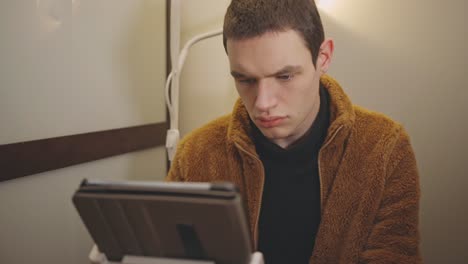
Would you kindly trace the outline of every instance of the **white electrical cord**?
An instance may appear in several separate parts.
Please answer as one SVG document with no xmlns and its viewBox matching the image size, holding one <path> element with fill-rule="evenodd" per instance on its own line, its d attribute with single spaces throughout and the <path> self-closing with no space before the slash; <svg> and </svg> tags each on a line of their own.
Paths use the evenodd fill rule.
<svg viewBox="0 0 468 264">
<path fill-rule="evenodd" d="M 176 70 L 179 75 L 181 72 L 190 48 L 192 46 L 196 43 L 204 39 L 216 36 L 222 34 L 222 30 L 213 31 L 198 35 L 189 40 L 179 54 L 179 58 L 178 65 Z M 165 99 L 167 107 L 168 107 L 171 121 L 171 129 L 176 129 L 178 126 L 177 122 L 172 122 L 174 119 L 174 113 L 178 113 L 178 109 L 172 105 L 170 98 L 171 85 L 174 74 L 174 71 L 171 71 L 167 78 L 165 86 Z M 174 100 L 175 102 L 178 98 Z M 174 86 L 171 87 L 174 88 Z"/>
<path fill-rule="evenodd" d="M 171 5 L 171 54 L 172 70 L 167 78 L 165 86 L 165 96 L 166 104 L 169 110 L 170 128 L 167 132 L 166 141 L 166 145 L 169 161 L 172 161 L 175 155 L 178 142 L 180 138 L 180 133 L 178 129 L 179 105 L 179 77 L 188 54 L 188 50 L 196 43 L 204 39 L 213 37 L 222 34 L 222 30 L 213 31 L 198 35 L 189 40 L 179 54 L 180 28 L 180 0 L 172 0 Z"/>
</svg>

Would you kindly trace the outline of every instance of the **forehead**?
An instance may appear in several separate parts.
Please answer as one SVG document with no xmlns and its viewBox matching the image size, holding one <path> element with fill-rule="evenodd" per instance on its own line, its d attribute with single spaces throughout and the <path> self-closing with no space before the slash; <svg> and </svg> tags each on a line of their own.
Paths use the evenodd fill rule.
<svg viewBox="0 0 468 264">
<path fill-rule="evenodd" d="M 304 67 L 312 63 L 311 54 L 300 34 L 293 30 L 287 30 L 278 32 L 268 32 L 256 37 L 238 40 L 232 39 L 227 39 L 227 52 L 230 64 L 231 70 L 237 71 L 248 74 L 257 75 L 264 75 L 275 71 L 287 65 L 298 65 Z"/>
</svg>

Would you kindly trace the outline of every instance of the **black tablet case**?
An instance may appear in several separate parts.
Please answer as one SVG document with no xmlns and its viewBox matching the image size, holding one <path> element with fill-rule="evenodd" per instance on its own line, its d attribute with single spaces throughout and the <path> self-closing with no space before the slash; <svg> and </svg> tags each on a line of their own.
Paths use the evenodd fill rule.
<svg viewBox="0 0 468 264">
<path fill-rule="evenodd" d="M 214 184 L 204 190 L 185 188 L 183 183 L 176 187 L 168 187 L 163 183 L 158 183 L 153 186 L 144 186 L 111 183 L 90 184 L 85 179 L 73 197 L 73 202 L 90 234 L 100 250 L 111 261 L 121 261 L 124 255 L 130 255 L 201 260 L 209 260 L 219 264 L 249 263 L 252 250 L 246 217 L 240 195 L 231 184 Z"/>
</svg>

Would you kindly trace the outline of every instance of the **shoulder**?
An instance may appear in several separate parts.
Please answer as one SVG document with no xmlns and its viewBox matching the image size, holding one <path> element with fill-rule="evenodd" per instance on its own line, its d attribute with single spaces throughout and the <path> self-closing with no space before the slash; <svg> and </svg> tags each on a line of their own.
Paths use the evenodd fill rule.
<svg viewBox="0 0 468 264">
<path fill-rule="evenodd" d="M 409 136 L 404 127 L 399 123 L 384 114 L 368 110 L 359 106 L 355 106 L 355 121 L 352 133 L 349 142 L 354 150 L 353 154 L 362 158 L 361 163 L 366 161 L 371 162 L 373 168 L 377 164 L 386 167 L 386 175 L 390 176 L 400 167 L 399 173 L 395 173 L 399 177 L 404 177 L 401 171 L 410 171 L 414 174 L 410 177 L 417 177 L 416 160 Z"/>
<path fill-rule="evenodd" d="M 193 131 L 184 137 L 179 143 L 175 157 L 169 173 L 168 180 L 187 181 L 212 181 L 221 180 L 219 172 L 226 169 L 226 162 L 230 147 L 227 138 L 228 130 L 231 118 L 230 114 L 216 119 Z"/>
<path fill-rule="evenodd" d="M 386 145 L 391 148 L 394 146 L 403 133 L 406 135 L 402 125 L 386 115 L 381 113 L 369 110 L 360 106 L 354 106 L 355 116 L 355 120 L 353 132 L 360 138 L 366 141 L 367 144 L 382 144 Z"/>
<path fill-rule="evenodd" d="M 231 120 L 231 115 L 225 115 L 214 120 L 192 131 L 183 138 L 178 145 L 177 151 L 175 159 L 184 164 L 193 164 L 203 162 L 211 156 L 222 154 L 226 148 L 228 128 Z"/>
<path fill-rule="evenodd" d="M 224 142 L 226 140 L 228 128 L 230 123 L 231 115 L 225 115 L 214 120 L 196 129 L 189 133 L 181 140 L 180 145 L 184 148 L 195 148 L 204 149 L 211 145 L 217 145 Z"/>
</svg>

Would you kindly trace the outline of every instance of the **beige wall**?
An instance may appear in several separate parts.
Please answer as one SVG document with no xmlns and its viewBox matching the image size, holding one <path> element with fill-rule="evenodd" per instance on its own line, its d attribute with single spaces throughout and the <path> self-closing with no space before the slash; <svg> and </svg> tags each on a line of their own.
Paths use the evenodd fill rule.
<svg viewBox="0 0 468 264">
<path fill-rule="evenodd" d="M 195 44 L 190 51 L 183 69 L 180 80 L 180 130 L 182 135 L 201 125 L 219 116 L 230 112 L 233 104 L 238 96 L 230 77 L 228 61 L 222 43 L 222 36 L 218 36 Z M 224 13 L 230 1 L 222 0 L 223 1 L 198 0 L 196 1 L 182 1 L 181 16 L 181 47 L 187 41 L 194 36 L 201 33 L 222 28 L 222 22 Z"/>
<path fill-rule="evenodd" d="M 61 0 L 19 1 L 0 1 L 0 121 L 1 125 L 0 144 L 3 144 L 159 122 L 165 121 L 165 112 L 163 87 L 165 78 L 165 0 Z M 94 177 L 109 179 L 161 180 L 165 174 L 166 157 L 164 147 L 127 154 L 0 183 L 0 263 L 18 264 L 23 263 L 86 263 L 92 241 L 72 206 L 71 198 L 83 177 Z"/>
<path fill-rule="evenodd" d="M 421 225 L 425 263 L 462 263 L 468 259 L 466 248 L 468 244 L 468 216 L 466 212 L 468 195 L 464 190 L 468 184 L 466 165 L 468 161 L 464 153 L 468 145 L 462 137 L 468 133 L 467 117 L 468 105 L 464 102 L 468 96 L 467 66 L 468 62 L 466 16 L 467 2 L 455 0 L 441 1 L 434 0 L 392 1 L 358 0 L 351 1 L 339 0 L 323 0 L 322 16 L 327 34 L 336 40 L 336 52 L 330 74 L 339 80 L 355 103 L 384 113 L 404 124 L 411 136 L 417 157 L 421 176 L 422 197 L 421 208 Z M 197 44 L 189 55 L 181 79 L 181 133 L 186 133 L 217 116 L 231 111 L 233 101 L 237 98 L 229 73 L 228 63 L 222 47 L 221 37 Z M 224 13 L 229 1 L 196 0 L 183 2 L 183 40 L 195 34 L 221 27 Z"/>
</svg>

